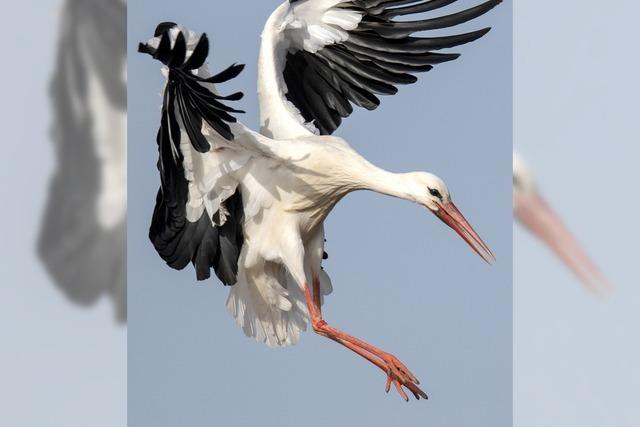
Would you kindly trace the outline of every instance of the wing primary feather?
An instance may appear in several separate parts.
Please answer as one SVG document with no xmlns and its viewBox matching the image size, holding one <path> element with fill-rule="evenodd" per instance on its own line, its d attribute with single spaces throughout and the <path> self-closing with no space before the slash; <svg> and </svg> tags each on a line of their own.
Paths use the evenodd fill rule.
<svg viewBox="0 0 640 427">
<path fill-rule="evenodd" d="M 172 54 L 168 64 L 169 68 L 173 68 L 182 66 L 185 60 L 187 48 L 185 38 L 182 32 L 179 32 L 174 43 Z"/>
<path fill-rule="evenodd" d="M 372 59 L 378 59 L 387 62 L 413 66 L 420 66 L 436 64 L 456 59 L 461 55 L 457 54 L 441 54 L 432 52 L 428 52 L 421 54 L 404 54 L 381 52 L 375 51 L 361 46 L 353 45 L 348 45 L 348 48 L 363 60 Z M 410 83 L 416 82 L 414 81 L 408 82 Z"/>
<path fill-rule="evenodd" d="M 182 86 L 178 86 L 177 91 L 177 95 L 178 107 L 182 121 L 189 137 L 191 143 L 195 150 L 201 153 L 205 153 L 209 151 L 210 145 L 204 136 L 201 131 L 202 123 L 202 119 L 199 114 L 188 107 L 186 101 L 184 93 L 184 89 Z"/>
<path fill-rule="evenodd" d="M 353 113 L 353 108 L 343 94 L 335 90 L 335 89 L 325 82 L 323 87 L 322 83 L 325 80 L 320 78 L 320 81 L 313 80 L 309 83 L 313 85 L 317 92 L 321 94 L 329 107 L 337 113 L 342 118 L 350 117 L 348 116 Z M 316 88 L 315 85 L 319 85 Z"/>
<path fill-rule="evenodd" d="M 187 100 L 188 105 L 195 109 L 203 118 L 207 118 L 207 121 L 211 121 L 208 119 L 213 119 L 222 121 L 228 123 L 233 123 L 238 122 L 236 118 L 225 111 L 219 110 L 205 103 L 201 102 L 197 99 L 191 94 L 187 92 L 184 94 Z M 233 138 L 232 133 L 228 138 L 225 136 L 226 139 Z M 225 125 L 227 129 L 229 125 Z"/>
<path fill-rule="evenodd" d="M 338 57 L 329 53 L 329 49 L 324 49 L 318 52 L 318 54 L 327 60 L 329 65 L 334 71 L 340 75 L 342 79 L 355 86 L 366 90 L 372 93 L 389 95 L 393 95 L 397 93 L 397 89 L 392 85 L 367 78 L 361 75 L 355 74 L 350 70 L 342 66 Z M 335 58 L 338 61 L 334 61 Z"/>
<path fill-rule="evenodd" d="M 418 80 L 415 76 L 408 74 L 399 74 L 386 71 L 374 64 L 358 60 L 348 49 L 333 48 L 335 49 L 328 49 L 326 53 L 332 60 L 342 67 L 371 80 L 374 80 L 391 85 L 396 84 L 409 84 L 414 83 Z"/>
<path fill-rule="evenodd" d="M 204 33 L 203 33 L 197 43 L 192 53 L 187 61 L 182 68 L 186 70 L 195 70 L 203 66 L 206 59 L 208 55 L 209 49 L 209 43 L 208 36 Z"/>
<path fill-rule="evenodd" d="M 374 31 L 384 37 L 398 39 L 406 37 L 416 32 L 430 30 L 442 29 L 462 24 L 480 16 L 497 6 L 503 0 L 490 0 L 482 4 L 450 15 L 416 21 L 399 22 L 377 21 L 363 21 L 361 25 L 363 29 L 369 29 Z"/>
<path fill-rule="evenodd" d="M 415 3 L 419 0 L 355 0 L 354 3 L 360 7 L 366 10 L 368 14 L 376 16 L 382 14 L 386 10 L 393 7 L 397 7 Z"/>
<path fill-rule="evenodd" d="M 303 55 L 307 63 L 329 84 L 335 89 L 339 91 L 343 90 L 343 82 L 339 78 L 332 70 L 325 60 L 318 56 L 303 51 L 299 54 Z"/>
<path fill-rule="evenodd" d="M 415 14 L 427 12 L 447 6 L 457 1 L 458 0 L 429 0 L 417 4 L 396 8 L 385 8 L 380 15 L 383 19 L 391 19 L 398 16 L 402 16 L 411 14 Z"/>
<path fill-rule="evenodd" d="M 204 119 L 216 132 L 224 138 L 230 141 L 234 139 L 234 136 L 227 122 L 236 122 L 235 118 L 227 113 L 220 111 L 213 111 L 203 104 L 196 102 L 187 94 L 185 94 L 188 104 L 197 111 L 198 115 Z"/>
<path fill-rule="evenodd" d="M 353 110 L 350 104 L 340 92 L 340 89 L 335 87 L 324 79 L 323 76 L 314 69 L 308 69 L 313 66 L 311 63 L 307 62 L 307 67 L 309 67 L 306 71 L 305 74 L 304 82 L 309 85 L 311 89 L 321 97 L 329 108 L 337 113 L 341 117 L 347 117 Z"/>
<path fill-rule="evenodd" d="M 314 116 L 316 119 L 316 124 L 320 124 L 325 132 L 321 132 L 324 134 L 330 134 L 337 129 L 340 123 L 332 115 L 329 107 L 321 95 L 315 91 L 308 80 L 303 80 L 303 89 L 311 107 L 315 113 Z"/>
<path fill-rule="evenodd" d="M 351 34 L 347 42 L 352 45 L 356 45 L 370 49 L 390 53 L 426 53 L 433 50 L 437 50 L 455 47 L 472 42 L 486 35 L 490 31 L 490 27 L 467 33 L 449 36 L 417 38 L 413 37 L 408 37 L 399 40 L 395 39 L 386 39 L 374 33 L 362 32 L 355 32 Z"/>
<path fill-rule="evenodd" d="M 234 64 L 229 67 L 223 71 L 211 77 L 203 79 L 201 80 L 211 83 L 222 83 L 230 80 L 236 77 L 244 70 L 245 66 L 244 64 Z"/>
<path fill-rule="evenodd" d="M 374 110 L 378 108 L 380 104 L 379 98 L 372 93 L 358 87 L 346 85 L 343 87 L 343 91 L 350 101 L 357 105 L 370 111 Z"/>
<path fill-rule="evenodd" d="M 370 110 L 376 109 L 380 102 L 374 95 L 356 88 L 341 80 L 332 70 L 325 60 L 307 52 L 303 52 L 307 60 L 321 76 L 328 83 L 337 91 L 345 97 L 345 99 L 363 108 Z M 350 115 L 353 111 L 353 107 L 347 101 L 344 106 Z"/>
<path fill-rule="evenodd" d="M 226 122 L 236 123 L 237 119 L 228 113 L 239 112 L 213 99 L 207 97 L 205 93 L 194 90 L 187 90 L 182 93 L 188 101 L 188 104 L 199 111 L 209 111 L 213 114 L 217 115 Z M 195 83 L 194 86 L 200 86 L 199 84 Z"/>
<path fill-rule="evenodd" d="M 181 133 L 179 124 L 176 118 L 175 111 L 175 89 L 172 84 L 172 86 L 167 88 L 168 99 L 167 100 L 167 115 L 169 123 L 170 132 L 171 138 L 176 144 L 179 144 L 181 139 Z"/>
<path fill-rule="evenodd" d="M 185 77 L 183 75 L 176 77 L 182 81 L 180 82 L 188 87 L 189 91 L 199 98 L 203 102 L 218 110 L 233 113 L 244 113 L 244 111 L 235 109 L 217 101 L 222 99 L 233 100 L 237 100 L 242 99 L 243 95 L 241 92 L 233 94 L 228 97 L 222 97 L 215 94 L 195 81 Z"/>
<path fill-rule="evenodd" d="M 383 60 L 379 59 L 372 59 L 378 66 L 389 71 L 400 73 L 420 73 L 427 72 L 433 69 L 433 65 L 428 64 L 426 65 L 410 65 L 401 63 L 397 63 L 387 62 Z"/>
<path fill-rule="evenodd" d="M 224 100 L 233 101 L 237 101 L 241 100 L 244 96 L 244 92 L 236 92 L 226 96 L 217 96 L 217 99 Z M 241 110 L 235 110 L 232 112 L 241 113 L 245 113 L 245 111 Z"/>
</svg>

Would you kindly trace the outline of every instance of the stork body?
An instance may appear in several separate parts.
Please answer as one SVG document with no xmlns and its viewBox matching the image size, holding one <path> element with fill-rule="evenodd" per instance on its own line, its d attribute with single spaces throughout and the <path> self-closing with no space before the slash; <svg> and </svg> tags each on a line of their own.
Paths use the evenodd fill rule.
<svg viewBox="0 0 640 427">
<path fill-rule="evenodd" d="M 246 334 L 272 347 L 295 344 L 309 323 L 314 331 L 346 347 L 373 363 L 387 374 L 387 392 L 392 383 L 406 400 L 405 386 L 416 398 L 426 397 L 414 375 L 396 357 L 329 325 L 322 316 L 323 297 L 332 291 L 331 281 L 322 267 L 324 251 L 324 219 L 344 196 L 356 190 L 367 190 L 410 201 L 426 208 L 455 230 L 485 261 L 492 263 L 496 258 L 454 205 L 447 187 L 441 179 L 427 172 L 391 173 L 372 165 L 343 140 L 331 135 L 357 106 L 372 110 L 381 103 L 377 96 L 397 93 L 397 85 L 415 83 L 414 73 L 430 71 L 435 64 L 456 59 L 459 55 L 432 52 L 474 41 L 487 33 L 488 29 L 463 34 L 425 38 L 409 37 L 413 32 L 454 26 L 480 16 L 501 2 L 492 0 L 458 13 L 414 22 L 395 22 L 393 17 L 438 9 L 449 2 L 408 1 L 414 5 L 390 10 L 387 3 L 371 0 L 290 0 L 281 5 L 267 21 L 262 37 L 258 81 L 261 115 L 261 134 L 246 128 L 231 114 L 241 112 L 225 105 L 223 101 L 239 101 L 241 94 L 220 96 L 213 84 L 230 80 L 242 70 L 236 65 L 212 77 L 204 63 L 208 54 L 209 40 L 169 22 L 158 25 L 154 38 L 139 48 L 162 62 L 167 79 L 160 132 L 158 138 L 161 185 L 149 237 L 159 253 L 171 267 L 181 269 L 193 262 L 199 280 L 208 279 L 212 268 L 224 284 L 232 285 L 226 307 Z"/>
</svg>

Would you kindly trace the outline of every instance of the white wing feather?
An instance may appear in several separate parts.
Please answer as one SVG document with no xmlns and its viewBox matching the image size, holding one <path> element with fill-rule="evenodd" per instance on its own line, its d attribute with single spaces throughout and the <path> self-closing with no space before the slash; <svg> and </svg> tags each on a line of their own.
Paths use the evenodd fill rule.
<svg viewBox="0 0 640 427">
<path fill-rule="evenodd" d="M 274 138 L 286 139 L 313 135 L 318 132 L 312 124 L 306 123 L 300 112 L 286 97 L 286 86 L 282 75 L 284 70 L 287 52 L 291 49 L 304 50 L 314 53 L 328 45 L 342 42 L 348 39 L 347 31 L 355 29 L 363 17 L 362 13 L 353 10 L 338 8 L 344 0 L 314 0 L 291 4 L 286 0 L 269 18 L 262 34 L 262 44 L 260 54 L 258 91 L 260 95 L 261 132 Z"/>
</svg>

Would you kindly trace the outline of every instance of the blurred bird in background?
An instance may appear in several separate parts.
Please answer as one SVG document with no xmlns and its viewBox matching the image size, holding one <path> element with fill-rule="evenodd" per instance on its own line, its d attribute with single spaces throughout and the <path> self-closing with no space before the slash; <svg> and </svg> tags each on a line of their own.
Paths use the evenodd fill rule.
<svg viewBox="0 0 640 427">
<path fill-rule="evenodd" d="M 561 221 L 558 216 L 549 206 L 539 192 L 535 183 L 534 177 L 528 166 L 519 154 L 514 151 L 513 160 L 513 189 L 514 211 L 515 218 L 524 226 L 545 243 L 573 272 L 587 289 L 600 296 L 606 296 L 611 290 L 611 286 L 608 281 Z"/>
<path fill-rule="evenodd" d="M 49 198 L 43 216 L 38 245 L 38 253 L 57 286 L 74 302 L 83 305 L 91 305 L 105 294 L 112 299 L 117 322 L 126 322 L 126 33 L 126 2 L 119 0 L 68 0 L 62 5 L 56 65 L 50 87 L 54 118 L 51 135 L 55 148 L 57 167 L 50 185 Z"/>
</svg>

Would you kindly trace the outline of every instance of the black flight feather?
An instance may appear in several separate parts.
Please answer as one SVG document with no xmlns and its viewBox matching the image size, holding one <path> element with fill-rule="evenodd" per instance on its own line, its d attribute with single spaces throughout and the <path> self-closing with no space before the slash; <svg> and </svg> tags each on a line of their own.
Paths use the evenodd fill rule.
<svg viewBox="0 0 640 427">
<path fill-rule="evenodd" d="M 158 165 L 161 182 L 149 232 L 149 238 L 159 254 L 170 267 L 181 270 L 191 262 L 195 268 L 197 281 L 209 279 L 212 268 L 224 285 L 236 284 L 238 268 L 238 259 L 244 240 L 242 229 L 243 216 L 242 199 L 239 189 L 223 203 L 227 213 L 224 225 L 214 225 L 206 210 L 196 222 L 190 222 L 186 216 L 186 206 L 189 200 L 189 183 L 185 177 L 184 160 L 180 146 L 182 131 L 186 133 L 193 148 L 200 153 L 207 153 L 212 148 L 202 133 L 203 122 L 207 123 L 223 138 L 232 141 L 234 137 L 229 124 L 237 121 L 231 114 L 243 112 L 226 105 L 221 101 L 238 101 L 244 95 L 240 92 L 221 97 L 207 87 L 207 83 L 220 83 L 233 79 L 242 71 L 243 65 L 233 65 L 215 76 L 204 78 L 195 75 L 194 71 L 203 66 L 209 53 L 209 42 L 205 33 L 200 37 L 190 56 L 186 59 L 187 45 L 184 35 L 180 30 L 172 47 L 169 32 L 177 26 L 171 22 L 159 24 L 154 35 L 161 38 L 157 48 L 141 43 L 138 51 L 151 55 L 169 68 L 168 81 L 164 92 L 160 127 L 157 137 L 159 158 Z M 219 217 L 220 211 L 213 214 Z"/>
<path fill-rule="evenodd" d="M 195 70 L 203 66 L 206 59 L 208 55 L 209 49 L 209 42 L 208 38 L 206 34 L 202 34 L 197 44 L 189 58 L 184 64 L 182 68 L 186 70 Z"/>
<path fill-rule="evenodd" d="M 315 53 L 291 49 L 287 54 L 283 76 L 286 86 L 286 96 L 299 110 L 306 122 L 314 124 L 321 134 L 331 134 L 337 129 L 342 120 L 353 112 L 352 104 L 371 110 L 375 109 L 381 103 L 376 95 L 394 95 L 397 91 L 397 85 L 407 85 L 417 81 L 415 74 L 430 71 L 434 65 L 458 59 L 459 53 L 437 53 L 433 51 L 459 46 L 477 40 L 491 30 L 487 28 L 466 33 L 431 37 L 412 37 L 415 32 L 453 27 L 481 16 L 499 4 L 503 0 L 489 0 L 474 7 L 454 13 L 427 19 L 395 21 L 394 18 L 438 10 L 452 4 L 458 0 L 348 0 L 338 6 L 363 13 L 363 17 L 357 28 L 348 32 L 348 39 L 341 43 L 326 46 Z M 300 0 L 289 0 L 290 4 L 295 5 Z"/>
</svg>

